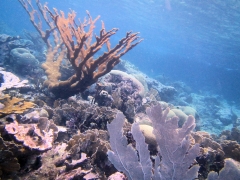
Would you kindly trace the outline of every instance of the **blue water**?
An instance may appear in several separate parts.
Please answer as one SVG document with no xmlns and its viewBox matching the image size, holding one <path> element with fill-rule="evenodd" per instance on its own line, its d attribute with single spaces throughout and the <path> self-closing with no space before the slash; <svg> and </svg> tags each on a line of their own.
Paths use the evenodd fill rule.
<svg viewBox="0 0 240 180">
<path fill-rule="evenodd" d="M 132 30 L 135 32 L 140 32 L 140 36 L 145 39 L 143 42 L 123 57 L 123 58 L 135 64 L 141 70 L 151 76 L 164 75 L 168 77 L 174 81 L 179 80 L 186 82 L 194 91 L 205 90 L 214 92 L 236 102 L 240 100 L 240 22 L 240 2 L 233 0 L 203 0 L 199 1 L 189 0 L 123 0 L 114 1 L 110 0 L 87 0 L 83 1 L 69 0 L 59 1 L 49 0 L 49 7 L 55 7 L 62 10 L 67 13 L 70 8 L 77 12 L 78 17 L 82 18 L 86 15 L 85 11 L 89 10 L 93 18 L 100 14 L 108 30 L 114 27 L 119 28 L 119 31 L 112 41 L 116 43 L 119 39 L 123 37 L 127 31 Z M 13 35 L 17 35 L 22 34 L 23 29 L 30 31 L 35 31 L 25 10 L 21 7 L 19 2 L 15 0 L 0 0 L 0 24 L 6 23 L 3 29 L 1 25 L 0 33 L 7 33 Z M 101 28 L 100 21 L 97 28 Z"/>
</svg>

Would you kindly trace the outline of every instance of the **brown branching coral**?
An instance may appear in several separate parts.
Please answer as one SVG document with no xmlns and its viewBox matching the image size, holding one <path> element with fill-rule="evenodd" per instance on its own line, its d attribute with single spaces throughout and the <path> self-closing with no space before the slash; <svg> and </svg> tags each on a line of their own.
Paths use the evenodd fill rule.
<svg viewBox="0 0 240 180">
<path fill-rule="evenodd" d="M 98 78 L 106 74 L 112 70 L 114 66 L 120 62 L 120 57 L 122 56 L 142 41 L 143 40 L 138 40 L 138 33 L 127 32 L 126 36 L 122 39 L 119 42 L 113 49 L 111 47 L 109 38 L 116 33 L 118 29 L 114 28 L 109 31 L 105 30 L 103 21 L 99 36 L 95 35 L 96 42 L 92 43 L 93 36 L 93 32 L 95 28 L 95 24 L 99 17 L 99 16 L 94 20 L 87 11 L 88 19 L 84 19 L 84 21 L 78 25 L 75 20 L 76 14 L 73 10 L 69 13 L 67 18 L 65 17 L 64 12 L 54 9 L 54 13 L 50 11 L 46 4 L 43 7 L 38 0 L 36 0 L 39 12 L 35 10 L 29 0 L 19 0 L 19 1 L 28 13 L 32 23 L 40 34 L 45 43 L 47 43 L 48 49 L 46 61 L 42 66 L 48 76 L 48 80 L 45 81 L 45 85 L 58 96 L 63 97 L 67 97 L 83 91 L 98 80 Z M 67 80 L 60 81 L 61 75 L 60 71 L 61 62 L 66 54 L 67 58 L 75 71 L 75 74 L 73 75 Z M 94 60 L 94 55 L 105 46 L 107 47 L 107 51 Z M 43 31 L 42 26 L 41 15 L 50 28 L 50 30 Z M 53 47 L 48 39 L 52 32 L 54 40 L 54 45 Z"/>
</svg>

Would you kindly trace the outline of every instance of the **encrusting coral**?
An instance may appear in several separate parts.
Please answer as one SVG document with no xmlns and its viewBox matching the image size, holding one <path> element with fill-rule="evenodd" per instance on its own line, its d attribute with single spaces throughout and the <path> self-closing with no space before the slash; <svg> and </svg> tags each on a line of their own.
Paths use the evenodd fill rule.
<svg viewBox="0 0 240 180">
<path fill-rule="evenodd" d="M 38 123 L 36 124 L 19 124 L 16 120 L 12 123 L 6 125 L 5 128 L 6 132 L 11 135 L 14 136 L 17 141 L 23 143 L 23 145 L 31 149 L 39 150 L 40 151 L 44 151 L 52 148 L 52 145 L 54 141 L 57 137 L 57 130 L 58 130 L 57 126 L 46 118 L 40 118 Z"/>
<path fill-rule="evenodd" d="M 56 108 L 54 109 L 52 114 L 53 114 L 52 118 L 55 124 L 63 126 L 65 126 L 66 124 L 69 134 L 76 133 L 79 129 L 82 133 L 83 132 L 89 129 L 99 129 L 106 130 L 107 123 L 112 121 L 115 117 L 117 110 L 106 107 L 100 107 L 94 104 L 90 104 L 88 101 L 80 100 L 75 99 L 77 98 L 72 97 L 67 100 L 69 101 L 63 100 L 60 101 L 56 100 L 55 102 Z"/>
<path fill-rule="evenodd" d="M 46 57 L 46 62 L 41 65 L 49 78 L 45 81 L 45 85 L 57 96 L 62 97 L 68 97 L 77 93 L 82 92 L 98 80 L 98 78 L 106 74 L 112 70 L 114 66 L 120 62 L 120 57 L 122 56 L 142 41 L 143 40 L 138 40 L 138 33 L 127 32 L 126 36 L 122 39 L 119 42 L 114 48 L 111 48 L 109 38 L 119 30 L 114 28 L 109 31 L 105 30 L 104 24 L 102 21 L 102 27 L 100 31 L 100 36 L 95 35 L 96 42 L 92 43 L 93 33 L 96 21 L 100 18 L 93 19 L 87 11 L 88 19 L 84 19 L 83 23 L 77 24 L 75 20 L 76 15 L 75 11 L 71 11 L 66 19 L 63 10 L 59 13 L 57 9 L 54 9 L 54 13 L 50 11 L 46 4 L 43 6 L 39 1 L 36 1 L 39 11 L 35 10 L 30 1 L 24 0 L 19 0 L 19 1 L 28 13 L 32 23 L 41 36 L 43 40 L 47 45 L 48 49 Z M 67 80 L 60 81 L 61 77 L 60 69 L 62 61 L 66 54 L 69 61 L 75 72 L 76 73 Z M 105 44 L 107 48 L 107 52 L 106 52 L 94 60 L 94 56 Z M 42 16 L 46 23 L 51 28 L 45 31 L 42 28 L 42 22 L 40 18 L 36 18 Z M 50 42 L 49 38 L 52 32 L 54 43 L 54 47 Z M 87 27 L 89 31 L 85 31 Z"/>
<path fill-rule="evenodd" d="M 25 80 L 21 81 L 20 78 L 13 74 L 13 73 L 5 71 L 1 68 L 0 69 L 0 75 L 2 76 L 2 80 L 0 88 L 0 92 L 5 90 L 8 89 L 15 89 L 19 88 L 28 87 L 27 82 L 28 84 L 28 80 Z"/>
</svg>

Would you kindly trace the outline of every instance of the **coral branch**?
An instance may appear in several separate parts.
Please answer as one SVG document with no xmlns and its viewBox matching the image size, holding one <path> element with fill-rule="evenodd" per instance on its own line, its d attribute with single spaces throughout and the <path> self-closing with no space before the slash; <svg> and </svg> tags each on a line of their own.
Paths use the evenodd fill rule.
<svg viewBox="0 0 240 180">
<path fill-rule="evenodd" d="M 103 21 L 99 36 L 95 35 L 95 42 L 92 42 L 93 36 L 93 32 L 95 28 L 95 24 L 99 17 L 99 16 L 93 20 L 88 11 L 87 12 L 88 18 L 78 25 L 75 21 L 76 13 L 73 11 L 69 12 L 67 18 L 62 10 L 59 12 L 56 8 L 52 13 L 45 3 L 43 7 L 38 0 L 36 1 L 40 14 L 35 10 L 31 4 L 31 0 L 19 0 L 19 1 L 28 13 L 32 23 L 48 46 L 48 49 L 46 61 L 42 66 L 48 76 L 48 80 L 46 80 L 45 85 L 58 96 L 67 97 L 79 92 L 82 92 L 98 80 L 98 78 L 104 75 L 112 70 L 114 66 L 120 62 L 120 57 L 122 56 L 142 41 L 143 39 L 139 40 L 138 33 L 127 32 L 126 37 L 120 40 L 118 44 L 114 47 L 112 49 L 109 38 L 119 30 L 115 28 L 107 31 L 105 29 Z M 75 72 L 75 74 L 71 76 L 68 80 L 60 81 L 61 74 L 60 71 L 61 62 L 65 55 L 65 53 Z M 42 22 L 40 16 L 41 15 L 51 30 L 42 31 Z M 107 51 L 102 54 L 102 55 L 95 59 L 93 58 L 99 50 L 106 46 Z M 53 32 L 54 42 L 54 47 L 52 47 L 51 43 L 47 40 L 51 32 Z M 37 16 L 37 21 L 40 23 L 36 23 L 35 19 L 35 15 Z M 66 49 L 61 45 L 65 45 Z"/>
</svg>

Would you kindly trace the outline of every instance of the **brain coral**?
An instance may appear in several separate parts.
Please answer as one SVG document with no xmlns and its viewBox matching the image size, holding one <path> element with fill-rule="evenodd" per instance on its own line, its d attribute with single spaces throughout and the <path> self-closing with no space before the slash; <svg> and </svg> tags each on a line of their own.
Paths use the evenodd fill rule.
<svg viewBox="0 0 240 180">
<path fill-rule="evenodd" d="M 16 49 L 12 49 L 10 53 L 11 56 L 15 66 L 37 66 L 39 63 L 37 59 L 36 59 L 34 55 L 32 55 L 30 51 L 24 48 L 14 48 Z"/>
</svg>

